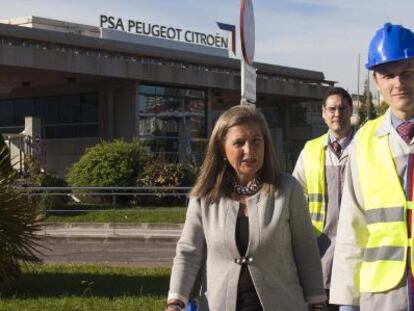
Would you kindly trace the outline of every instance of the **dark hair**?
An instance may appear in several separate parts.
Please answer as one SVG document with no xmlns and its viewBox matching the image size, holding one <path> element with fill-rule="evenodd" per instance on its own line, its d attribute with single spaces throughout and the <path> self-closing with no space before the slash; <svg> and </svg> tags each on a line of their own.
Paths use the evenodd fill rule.
<svg viewBox="0 0 414 311">
<path fill-rule="evenodd" d="M 222 196 L 230 196 L 233 170 L 224 159 L 225 155 L 224 147 L 225 139 L 228 131 L 231 127 L 250 122 L 256 123 L 260 128 L 264 139 L 265 145 L 263 166 L 259 172 L 259 174 L 264 184 L 263 191 L 270 193 L 277 189 L 277 176 L 280 171 L 272 141 L 271 134 L 264 116 L 256 109 L 245 106 L 235 106 L 225 111 L 220 117 L 216 123 L 210 136 L 204 161 L 201 167 L 199 175 L 190 195 L 199 198 L 205 198 L 211 202 L 218 202 Z"/>
<path fill-rule="evenodd" d="M 340 87 L 332 87 L 334 88 L 330 88 L 326 94 L 323 100 L 323 104 L 321 104 L 325 107 L 327 99 L 331 96 L 333 95 L 337 95 L 341 97 L 341 99 L 347 101 L 352 111 L 353 105 L 353 101 L 351 96 L 344 88 Z"/>
</svg>

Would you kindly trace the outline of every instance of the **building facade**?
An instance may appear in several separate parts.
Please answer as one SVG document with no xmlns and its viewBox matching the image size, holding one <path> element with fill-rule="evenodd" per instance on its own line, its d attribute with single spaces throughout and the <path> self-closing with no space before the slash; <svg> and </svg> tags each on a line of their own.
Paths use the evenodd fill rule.
<svg viewBox="0 0 414 311">
<path fill-rule="evenodd" d="M 5 20 L 0 23 L 0 132 L 7 138 L 23 131 L 25 117 L 31 116 L 40 120 L 40 133 L 37 139 L 39 156 L 46 171 L 58 175 L 64 176 L 68 167 L 80 157 L 88 146 L 92 146 L 101 140 L 123 139 L 128 140 L 137 139 L 146 141 L 151 147 L 151 151 L 158 157 L 175 161 L 200 163 L 208 137 L 216 120 L 225 109 L 240 103 L 240 61 L 223 54 L 223 50 L 217 51 L 197 45 L 156 38 L 136 40 L 135 34 L 123 33 L 98 27 L 34 17 Z M 283 169 L 290 171 L 305 141 L 325 130 L 320 115 L 320 105 L 327 88 L 334 85 L 320 72 L 261 63 L 254 63 L 257 70 L 257 106 L 267 118 Z"/>
</svg>

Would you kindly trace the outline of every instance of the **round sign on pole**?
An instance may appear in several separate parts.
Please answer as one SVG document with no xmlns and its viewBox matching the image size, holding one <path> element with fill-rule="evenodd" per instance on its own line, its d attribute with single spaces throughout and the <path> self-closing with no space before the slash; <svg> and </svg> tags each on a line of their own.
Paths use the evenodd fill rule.
<svg viewBox="0 0 414 311">
<path fill-rule="evenodd" d="M 255 52 L 255 24 L 253 7 L 252 0 L 241 0 L 240 17 L 240 32 L 242 52 L 244 61 L 252 66 Z"/>
</svg>

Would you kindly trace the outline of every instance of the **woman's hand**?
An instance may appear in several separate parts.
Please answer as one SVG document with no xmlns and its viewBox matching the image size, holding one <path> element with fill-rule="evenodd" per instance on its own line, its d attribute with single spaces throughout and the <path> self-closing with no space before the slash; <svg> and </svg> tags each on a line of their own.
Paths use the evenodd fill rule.
<svg viewBox="0 0 414 311">
<path fill-rule="evenodd" d="M 165 310 L 166 311 L 181 311 L 185 308 L 185 304 L 180 300 L 176 299 L 172 299 L 168 301 L 167 306 Z"/>
<path fill-rule="evenodd" d="M 309 306 L 309 311 L 329 311 L 328 305 L 327 302 L 321 302 L 323 303 L 311 304 Z"/>
</svg>

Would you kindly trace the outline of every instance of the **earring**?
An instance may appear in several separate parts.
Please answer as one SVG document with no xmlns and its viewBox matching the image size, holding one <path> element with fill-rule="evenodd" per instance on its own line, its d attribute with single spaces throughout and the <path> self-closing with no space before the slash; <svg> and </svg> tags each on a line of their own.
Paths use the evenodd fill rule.
<svg viewBox="0 0 414 311">
<path fill-rule="evenodd" d="M 227 158 L 225 157 L 222 159 L 226 162 L 227 162 Z"/>
</svg>

